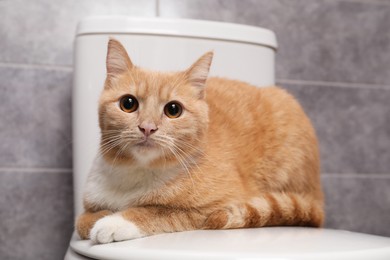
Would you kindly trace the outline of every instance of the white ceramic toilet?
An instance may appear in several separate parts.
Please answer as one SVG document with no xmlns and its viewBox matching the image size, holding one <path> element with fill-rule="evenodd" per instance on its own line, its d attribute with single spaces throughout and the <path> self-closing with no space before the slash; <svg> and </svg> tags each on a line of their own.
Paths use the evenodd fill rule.
<svg viewBox="0 0 390 260">
<path fill-rule="evenodd" d="M 171 71 L 185 69 L 206 51 L 213 50 L 215 54 L 210 74 L 248 82 L 260 86 L 274 85 L 274 58 L 277 45 L 274 33 L 265 29 L 241 25 L 205 21 L 153 19 L 121 17 L 95 17 L 83 20 L 79 25 L 75 45 L 75 58 L 73 100 L 73 142 L 74 184 L 75 212 L 76 216 L 82 213 L 82 196 L 84 183 L 99 145 L 99 135 L 97 107 L 99 95 L 104 83 L 106 70 L 105 61 L 109 36 L 121 41 L 135 64 L 150 69 Z M 268 228 L 207 231 L 193 231 L 158 235 L 134 240 L 101 245 L 95 245 L 87 240 L 81 241 L 74 233 L 64 260 L 97 259 L 390 259 L 390 238 L 336 230 L 290 227 L 273 227 Z"/>
</svg>

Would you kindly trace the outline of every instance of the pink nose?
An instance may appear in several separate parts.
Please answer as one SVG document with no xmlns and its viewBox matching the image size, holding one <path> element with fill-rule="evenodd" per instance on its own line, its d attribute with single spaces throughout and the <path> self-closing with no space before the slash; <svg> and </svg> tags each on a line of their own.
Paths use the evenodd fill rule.
<svg viewBox="0 0 390 260">
<path fill-rule="evenodd" d="M 141 132 L 147 137 L 154 133 L 158 130 L 157 126 L 153 123 L 146 122 L 142 122 L 138 127 Z"/>
</svg>

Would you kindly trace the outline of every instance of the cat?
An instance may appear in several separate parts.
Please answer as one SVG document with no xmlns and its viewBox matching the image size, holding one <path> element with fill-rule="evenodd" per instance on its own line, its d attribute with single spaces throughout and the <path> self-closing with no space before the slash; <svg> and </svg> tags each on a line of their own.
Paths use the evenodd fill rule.
<svg viewBox="0 0 390 260">
<path fill-rule="evenodd" d="M 323 196 L 320 183 L 318 146 L 314 129 L 298 102 L 284 90 L 278 87 L 257 88 L 243 82 L 221 78 L 208 78 L 213 52 L 206 53 L 185 71 L 167 73 L 151 71 L 134 66 L 121 42 L 111 38 L 109 42 L 106 62 L 107 76 L 99 102 L 99 123 L 101 130 L 101 146 L 87 180 L 84 197 L 85 212 L 77 219 L 76 228 L 81 239 L 90 239 L 95 243 L 106 243 L 133 239 L 161 233 L 203 229 L 227 229 L 285 225 L 320 227 L 324 221 Z"/>
</svg>

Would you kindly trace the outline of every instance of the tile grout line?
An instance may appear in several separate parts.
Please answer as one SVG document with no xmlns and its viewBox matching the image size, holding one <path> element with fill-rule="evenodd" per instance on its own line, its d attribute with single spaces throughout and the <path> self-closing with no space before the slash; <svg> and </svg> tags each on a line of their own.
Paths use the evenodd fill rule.
<svg viewBox="0 0 390 260">
<path fill-rule="evenodd" d="M 70 168 L 23 168 L 5 167 L 0 167 L 0 173 L 3 172 L 31 172 L 29 173 L 36 172 L 42 173 L 46 172 L 65 173 L 70 173 L 74 171 Z"/>
<path fill-rule="evenodd" d="M 329 87 L 351 88 L 368 89 L 373 89 L 390 90 L 390 85 L 384 85 L 365 83 L 338 82 L 328 81 L 303 80 L 288 79 L 283 78 L 279 78 L 281 79 L 276 79 L 276 83 L 279 84 L 307 85 L 305 86 L 311 85 Z M 0 68 L 7 68 L 7 67 L 11 68 L 32 69 L 58 70 L 69 72 L 73 71 L 73 66 L 61 65 L 39 64 L 10 63 L 4 62 L 0 62 Z M 156 0 L 156 12 L 158 12 L 159 6 L 159 0 Z"/>
<path fill-rule="evenodd" d="M 0 62 L 0 67 L 7 68 L 7 67 L 12 68 L 31 69 L 37 69 L 54 70 L 68 71 L 67 72 L 73 71 L 73 67 L 72 66 L 60 65 L 40 64 L 32 64 L 18 63 L 14 63 Z"/>
<path fill-rule="evenodd" d="M 390 171 L 389 174 L 383 173 L 371 173 L 373 174 L 367 173 L 350 173 L 346 174 L 338 173 L 339 174 L 333 173 L 323 173 L 319 176 L 326 178 L 357 178 L 361 179 L 370 178 L 389 179 L 390 179 Z"/>
<path fill-rule="evenodd" d="M 304 80 L 282 79 L 276 79 L 276 83 L 279 84 L 306 85 L 307 86 L 311 85 L 329 87 L 349 88 L 354 89 L 352 88 L 359 89 L 375 89 L 386 90 L 390 90 L 390 85 L 380 85 L 378 84 L 360 83 L 343 82 L 321 81 Z"/>
<path fill-rule="evenodd" d="M 330 178 L 390 178 L 390 173 L 336 173 L 323 173 L 322 172 L 321 177 Z M 7 167 L 0 167 L 0 172 L 51 172 L 64 173 L 68 173 L 73 171 L 72 168 L 27 168 Z"/>
<path fill-rule="evenodd" d="M 348 2 L 361 3 L 371 5 L 382 5 L 389 6 L 390 4 L 390 3 L 384 2 L 380 0 L 328 0 L 326 1 L 343 2 Z"/>
</svg>

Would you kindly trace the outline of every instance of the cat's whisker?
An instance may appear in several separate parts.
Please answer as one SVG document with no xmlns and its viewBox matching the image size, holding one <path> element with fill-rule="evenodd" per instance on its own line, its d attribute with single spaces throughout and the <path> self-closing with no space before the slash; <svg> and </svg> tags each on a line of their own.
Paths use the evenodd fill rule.
<svg viewBox="0 0 390 260">
<path fill-rule="evenodd" d="M 99 156 L 102 157 L 107 154 L 113 149 L 119 146 L 121 142 L 119 140 L 118 142 L 113 144 L 109 146 L 102 146 L 100 149 L 100 151 Z"/>
<path fill-rule="evenodd" d="M 201 168 L 199 166 L 195 159 L 190 155 L 188 154 L 179 147 L 175 145 L 174 144 L 175 149 L 180 153 L 181 153 L 181 154 L 185 161 L 189 163 L 190 166 L 192 166 L 192 165 L 196 167 L 200 172 L 203 172 Z M 194 175 L 197 176 L 197 174 Z M 190 173 L 189 174 L 192 176 Z M 186 159 L 188 160 L 185 160 Z M 191 162 L 188 162 L 189 161 Z"/>
<path fill-rule="evenodd" d="M 124 146 L 120 147 L 118 151 L 117 151 L 114 159 L 109 172 L 111 173 L 109 174 L 111 174 L 114 167 L 116 163 L 117 158 L 126 150 L 129 144 L 130 143 L 126 143 Z"/>
<path fill-rule="evenodd" d="M 204 156 L 205 155 L 206 155 L 205 151 L 199 148 L 188 142 L 182 140 L 176 139 L 178 140 L 175 140 L 177 144 L 177 145 L 184 146 L 192 150 L 193 150 L 200 155 Z"/>
<path fill-rule="evenodd" d="M 197 163 L 192 157 L 192 156 L 176 145 L 175 144 L 173 140 L 175 139 L 165 136 L 164 137 L 166 138 L 163 138 L 157 139 L 167 147 L 175 157 L 183 168 L 189 177 L 193 185 L 194 191 L 198 192 L 195 190 L 195 186 L 192 174 L 191 173 L 190 168 L 192 168 L 192 166 L 196 166 L 201 172 L 201 170 Z"/>
<path fill-rule="evenodd" d="M 116 130 L 105 130 L 101 132 L 101 133 L 103 137 L 108 136 L 114 136 L 131 135 L 136 135 L 136 133 L 132 130 L 127 130 L 120 129 Z"/>
<path fill-rule="evenodd" d="M 101 146 L 101 152 L 105 152 L 105 150 L 109 148 L 109 149 L 113 148 L 121 143 L 121 137 L 117 136 L 109 139 L 102 139 Z"/>
<path fill-rule="evenodd" d="M 167 160 L 167 156 L 166 151 L 163 146 L 162 147 L 160 143 L 159 143 L 161 147 L 160 150 L 163 154 L 164 163 L 163 168 L 164 169 L 166 169 Z"/>
<path fill-rule="evenodd" d="M 108 152 L 115 147 L 120 146 L 119 149 L 126 149 L 129 144 L 133 143 L 136 139 L 132 138 L 125 137 L 127 138 L 119 138 L 116 140 L 111 140 L 110 143 L 102 145 L 102 148 L 107 148 L 101 152 Z M 123 144 L 125 144 L 126 148 L 123 148 Z"/>
<path fill-rule="evenodd" d="M 105 130 L 101 130 L 101 133 L 118 132 L 123 132 L 123 130 L 119 129 L 107 129 Z"/>
<path fill-rule="evenodd" d="M 102 138 L 101 143 L 101 145 L 109 145 L 114 142 L 117 141 L 118 141 L 122 138 L 119 136 L 111 136 L 113 137 L 106 138 Z"/>
<path fill-rule="evenodd" d="M 177 151 L 174 143 L 172 138 L 167 138 L 169 137 L 164 136 L 165 138 L 166 139 L 160 137 L 163 137 L 161 136 L 159 137 L 161 138 L 156 138 L 155 140 L 160 143 L 160 144 L 164 146 L 163 147 L 167 148 L 173 153 L 172 149 L 170 148 L 174 148 L 175 150 L 173 151 Z"/>
<path fill-rule="evenodd" d="M 186 163 L 183 159 L 181 155 L 175 151 L 173 147 L 169 147 L 168 145 L 168 149 L 170 149 L 172 153 L 176 158 L 183 168 L 185 172 L 186 172 L 192 183 L 193 188 L 195 191 L 195 184 L 193 180 L 190 172 Z"/>
<path fill-rule="evenodd" d="M 114 134 L 102 137 L 102 144 L 110 143 L 111 142 L 115 140 L 121 139 L 125 140 L 126 139 L 135 139 L 137 135 L 132 132 L 134 131 L 120 131 L 118 135 L 114 135 Z"/>
<path fill-rule="evenodd" d="M 133 137 L 137 136 L 135 135 L 127 135 L 123 136 L 115 135 L 117 136 L 112 136 L 108 138 L 102 138 L 102 141 L 100 149 L 100 154 L 103 155 L 104 155 L 110 151 L 114 148 L 119 146 L 122 144 L 126 144 L 126 147 L 135 140 L 137 139 Z"/>
<path fill-rule="evenodd" d="M 167 145 L 173 146 L 177 152 L 179 152 L 182 156 L 185 161 L 189 164 L 189 166 L 193 165 L 196 166 L 199 171 L 202 172 L 202 171 L 197 162 L 194 158 L 194 156 L 190 155 L 190 153 L 185 151 L 184 149 L 180 148 L 180 146 L 174 143 L 179 139 L 173 139 L 172 137 L 164 136 L 159 136 L 161 137 L 168 143 Z M 191 145 L 184 142 L 179 143 L 184 145 L 188 147 L 193 150 L 197 153 L 203 157 L 205 157 L 201 155 L 205 155 L 203 151 Z"/>
<path fill-rule="evenodd" d="M 188 142 L 177 138 L 175 139 L 171 137 L 165 136 L 158 136 L 166 139 L 175 143 L 177 143 L 177 145 L 182 145 L 187 147 L 197 152 L 202 155 L 205 155 L 205 152 L 199 148 L 192 144 Z M 195 138 L 192 138 L 196 141 L 200 142 L 199 139 Z"/>
<path fill-rule="evenodd" d="M 182 149 L 175 143 L 177 140 L 170 137 L 164 136 L 159 136 L 162 137 L 161 141 L 164 142 L 169 145 L 173 146 L 177 148 L 180 148 L 178 149 L 182 152 L 181 153 L 188 155 L 187 154 L 189 155 L 189 153 L 186 152 Z M 199 151 L 199 152 L 202 150 L 196 149 L 195 146 L 193 150 Z M 183 144 L 185 145 L 184 142 Z M 187 156 L 189 157 L 191 156 Z"/>
<path fill-rule="evenodd" d="M 108 144 L 112 142 L 113 141 L 121 139 L 121 137 L 119 136 L 112 136 L 110 137 L 106 137 L 102 138 L 101 143 L 104 144 Z"/>
</svg>

